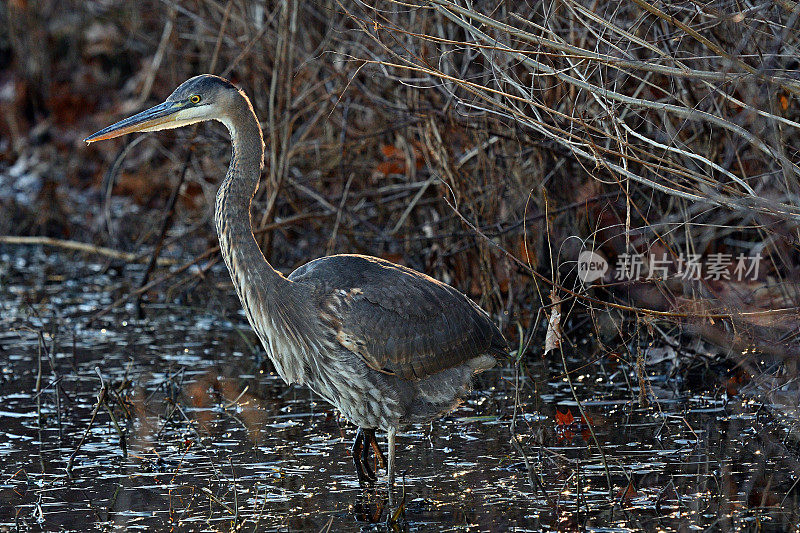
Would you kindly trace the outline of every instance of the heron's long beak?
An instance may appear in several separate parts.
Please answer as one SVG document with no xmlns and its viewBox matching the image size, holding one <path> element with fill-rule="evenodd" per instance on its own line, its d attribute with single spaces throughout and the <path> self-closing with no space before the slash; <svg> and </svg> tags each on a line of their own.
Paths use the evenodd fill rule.
<svg viewBox="0 0 800 533">
<path fill-rule="evenodd" d="M 168 101 L 155 106 L 105 128 L 84 139 L 87 144 L 98 141 L 105 140 L 121 136 L 130 133 L 142 131 L 152 131 L 165 128 L 164 124 L 178 120 L 177 112 L 185 108 L 185 103 L 178 101 Z"/>
</svg>

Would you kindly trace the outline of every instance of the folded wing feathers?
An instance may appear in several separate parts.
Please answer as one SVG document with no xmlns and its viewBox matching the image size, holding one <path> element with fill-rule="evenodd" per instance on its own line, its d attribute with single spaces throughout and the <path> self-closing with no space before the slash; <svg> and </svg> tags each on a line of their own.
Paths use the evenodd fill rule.
<svg viewBox="0 0 800 533">
<path fill-rule="evenodd" d="M 369 366 L 378 371 L 392 373 L 406 379 L 419 379 L 487 355 L 494 356 L 506 353 L 506 341 L 487 313 L 465 296 L 449 286 L 413 270 L 373 257 L 346 254 L 326 257 L 310 262 L 294 271 L 288 279 L 311 287 L 320 311 L 319 318 L 334 334 L 339 344 L 362 357 Z"/>
<path fill-rule="evenodd" d="M 481 355 L 493 355 L 506 343 L 487 314 L 458 292 L 442 284 L 427 286 L 416 286 L 398 288 L 388 287 L 363 287 L 360 294 L 340 301 L 337 311 L 339 331 L 337 337 L 343 346 L 361 355 L 369 365 L 376 370 L 392 372 L 406 379 L 420 379 L 466 362 Z"/>
</svg>

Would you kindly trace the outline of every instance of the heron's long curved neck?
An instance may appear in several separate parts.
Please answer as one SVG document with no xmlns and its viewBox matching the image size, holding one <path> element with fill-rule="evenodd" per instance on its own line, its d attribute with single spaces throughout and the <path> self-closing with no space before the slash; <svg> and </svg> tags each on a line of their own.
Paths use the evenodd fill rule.
<svg viewBox="0 0 800 533">
<path fill-rule="evenodd" d="M 240 297 L 245 304 L 248 286 L 273 293 L 290 282 L 272 267 L 264 257 L 254 237 L 250 216 L 251 201 L 257 189 L 263 164 L 264 145 L 261 130 L 254 112 L 248 100 L 242 95 L 243 101 L 223 122 L 229 130 L 233 147 L 233 152 L 226 176 L 217 193 L 215 211 L 215 221 L 220 243 L 220 249 Z"/>
<path fill-rule="evenodd" d="M 248 319 L 281 377 L 288 383 L 304 383 L 308 378 L 305 372 L 307 355 L 316 349 L 312 336 L 307 334 L 314 326 L 307 321 L 313 314 L 306 289 L 288 280 L 271 266 L 264 257 L 253 235 L 250 217 L 251 202 L 258 186 L 263 160 L 264 149 L 261 130 L 251 105 L 244 95 L 240 95 L 242 99 L 232 112 L 221 120 L 230 130 L 233 148 L 230 166 L 216 197 L 215 219 L 222 254 Z"/>
</svg>

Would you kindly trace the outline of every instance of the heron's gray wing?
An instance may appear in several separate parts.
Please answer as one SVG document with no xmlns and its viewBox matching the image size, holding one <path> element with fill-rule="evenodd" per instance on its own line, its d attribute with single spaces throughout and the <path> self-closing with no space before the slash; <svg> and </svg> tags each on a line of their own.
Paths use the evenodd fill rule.
<svg viewBox="0 0 800 533">
<path fill-rule="evenodd" d="M 303 266 L 288 277 L 293 281 L 312 283 L 319 300 L 320 315 L 324 323 L 331 328 L 340 344 L 363 357 L 366 363 L 376 370 L 397 375 L 405 379 L 419 379 L 465 363 L 479 356 L 507 354 L 507 343 L 488 315 L 467 297 L 451 287 L 416 271 L 377 258 L 354 255 L 339 255 L 322 258 Z"/>
</svg>

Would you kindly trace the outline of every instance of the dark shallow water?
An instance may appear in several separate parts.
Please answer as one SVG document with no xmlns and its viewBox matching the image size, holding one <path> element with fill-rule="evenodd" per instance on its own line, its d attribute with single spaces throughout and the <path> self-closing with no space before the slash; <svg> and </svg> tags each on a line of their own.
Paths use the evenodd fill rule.
<svg viewBox="0 0 800 533">
<path fill-rule="evenodd" d="M 228 531 L 239 525 L 243 531 L 352 531 L 393 529 L 416 531 L 518 531 L 563 530 L 619 531 L 785 530 L 797 521 L 796 462 L 781 445 L 787 438 L 759 405 L 727 396 L 715 386 L 689 393 L 681 381 L 666 379 L 667 366 L 648 366 L 648 395 L 659 400 L 641 408 L 635 376 L 625 362 L 596 359 L 588 347 L 569 358 L 575 389 L 592 421 L 603 455 L 598 452 L 586 425 L 557 426 L 555 411 L 580 415 L 560 360 L 543 360 L 538 347 L 529 355 L 521 378 L 516 436 L 545 492 L 531 489 L 525 464 L 511 442 L 510 423 L 514 411 L 515 371 L 507 366 L 481 375 L 469 402 L 432 427 L 409 427 L 398 439 L 398 466 L 405 489 L 405 520 L 394 526 L 373 525 L 386 492 L 381 483 L 375 490 L 363 492 L 356 483 L 349 451 L 356 430 L 307 388 L 286 386 L 276 375 L 258 368 L 255 341 L 226 284 L 226 273 L 216 269 L 190 293 L 178 283 L 164 286 L 171 303 L 146 303 L 147 319 L 138 320 L 132 305 L 123 306 L 89 325 L 90 315 L 126 291 L 141 269 L 119 271 L 98 263 L 81 263 L 80 257 L 26 249 L 0 248 L 0 529 L 81 531 L 126 528 L 130 530 Z M 101 383 L 98 372 L 111 393 L 87 433 Z M 72 480 L 67 477 L 67 463 L 85 432 L 86 439 L 73 461 Z M 123 454 L 111 412 L 126 438 L 127 458 Z M 37 394 L 37 373 L 41 359 L 41 394 Z"/>
</svg>

